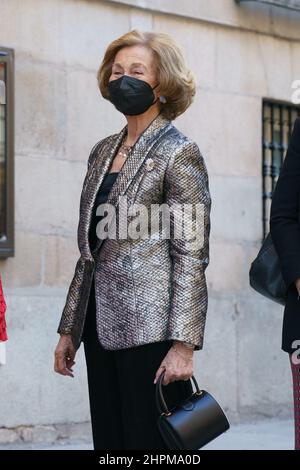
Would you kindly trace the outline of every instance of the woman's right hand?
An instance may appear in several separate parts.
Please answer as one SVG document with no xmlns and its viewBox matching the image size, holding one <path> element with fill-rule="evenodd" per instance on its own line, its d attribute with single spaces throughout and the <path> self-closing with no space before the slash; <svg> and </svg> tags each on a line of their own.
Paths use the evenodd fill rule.
<svg viewBox="0 0 300 470">
<path fill-rule="evenodd" d="M 76 351 L 73 344 L 72 339 L 70 334 L 63 335 L 62 334 L 60 338 L 54 353 L 55 357 L 54 369 L 58 374 L 74 377 L 72 367 L 75 363 L 74 359 L 76 354 Z"/>
</svg>

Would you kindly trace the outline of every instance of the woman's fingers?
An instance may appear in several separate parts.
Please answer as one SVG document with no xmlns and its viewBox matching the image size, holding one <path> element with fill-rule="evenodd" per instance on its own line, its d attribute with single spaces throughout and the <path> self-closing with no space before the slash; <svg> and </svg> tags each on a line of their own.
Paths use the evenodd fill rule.
<svg viewBox="0 0 300 470">
<path fill-rule="evenodd" d="M 192 370 L 190 373 L 187 371 L 175 371 L 171 368 L 165 367 L 165 371 L 164 376 L 162 382 L 163 385 L 167 385 L 170 383 L 174 381 L 178 381 L 182 380 L 186 381 L 190 379 L 193 374 Z M 159 369 L 158 371 L 157 380 L 162 370 L 162 369 Z"/>
<path fill-rule="evenodd" d="M 75 364 L 74 358 L 75 356 L 75 351 L 71 348 L 70 348 L 68 343 L 66 343 L 66 340 L 61 338 L 57 347 L 55 351 L 54 371 L 62 375 L 67 376 L 74 377 L 72 366 Z"/>
<path fill-rule="evenodd" d="M 67 365 L 67 360 L 65 354 L 62 352 L 58 352 L 56 353 L 55 370 L 56 372 L 62 375 L 73 376 L 72 369 L 71 371 Z"/>
<path fill-rule="evenodd" d="M 173 373 L 166 368 L 165 367 L 163 368 L 159 368 L 156 375 L 154 382 L 154 384 L 156 384 L 158 379 L 164 369 L 165 371 L 165 373 L 162 382 L 163 385 L 167 385 L 172 382 L 182 380 L 187 381 L 191 378 L 192 374 L 191 375 L 183 374 L 177 374 Z"/>
<path fill-rule="evenodd" d="M 170 370 L 169 372 L 167 366 L 161 366 L 158 370 L 155 377 L 154 384 L 156 384 L 158 379 L 163 371 L 165 371 L 164 376 L 162 381 L 162 385 L 167 385 L 174 380 L 174 374 L 172 374 Z"/>
<path fill-rule="evenodd" d="M 159 368 L 156 373 L 154 384 L 156 383 L 163 370 L 165 370 L 164 376 L 162 382 L 163 385 L 167 385 L 173 381 L 188 380 L 193 376 L 192 356 L 188 361 L 181 357 L 171 348 L 162 362 Z"/>
<path fill-rule="evenodd" d="M 58 373 L 62 373 L 65 367 L 66 366 L 65 361 L 64 355 L 60 352 L 56 352 L 55 355 L 55 371 Z"/>
<path fill-rule="evenodd" d="M 172 382 L 175 381 L 179 381 L 184 380 L 182 381 L 187 381 L 191 378 L 192 374 L 191 375 L 183 374 L 169 374 L 166 372 L 164 376 L 163 382 L 163 385 L 167 385 Z"/>
<path fill-rule="evenodd" d="M 72 371 L 71 367 L 74 365 L 75 365 L 76 362 L 72 359 L 67 358 L 66 361 L 66 367 L 70 370 Z"/>
<path fill-rule="evenodd" d="M 163 385 L 167 385 L 172 382 L 172 376 L 167 373 L 165 373 L 164 376 L 162 383 Z"/>
<path fill-rule="evenodd" d="M 163 371 L 164 370 L 166 370 L 166 366 L 164 365 L 162 366 L 160 366 L 156 373 L 155 379 L 154 380 L 154 384 L 156 384 L 158 379 Z"/>
</svg>

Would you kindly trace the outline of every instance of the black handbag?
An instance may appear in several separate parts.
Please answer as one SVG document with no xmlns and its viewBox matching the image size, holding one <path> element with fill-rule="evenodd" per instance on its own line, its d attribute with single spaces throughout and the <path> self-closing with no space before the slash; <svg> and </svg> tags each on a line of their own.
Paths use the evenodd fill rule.
<svg viewBox="0 0 300 470">
<path fill-rule="evenodd" d="M 279 258 L 272 240 L 270 231 L 264 240 L 261 248 L 257 256 L 251 264 L 249 275 L 250 284 L 252 288 L 262 295 L 282 305 L 286 304 L 287 287 L 283 279 L 281 271 Z"/>
<path fill-rule="evenodd" d="M 174 407 L 169 410 L 164 399 L 162 392 L 162 382 L 165 371 L 163 371 L 159 377 L 156 386 L 156 402 L 160 415 L 157 422 L 160 433 L 168 448 L 174 450 L 195 450 L 199 449 L 229 429 L 230 425 L 222 409 L 215 399 L 207 392 L 199 389 L 196 379 L 192 376 L 196 391 L 182 403 Z"/>
</svg>

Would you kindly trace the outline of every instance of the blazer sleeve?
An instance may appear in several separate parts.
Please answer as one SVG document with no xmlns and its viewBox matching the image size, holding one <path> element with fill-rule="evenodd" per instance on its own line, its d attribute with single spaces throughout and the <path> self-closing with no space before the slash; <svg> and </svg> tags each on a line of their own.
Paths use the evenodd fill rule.
<svg viewBox="0 0 300 470">
<path fill-rule="evenodd" d="M 170 254 L 172 261 L 172 290 L 171 305 L 168 322 L 168 339 L 188 342 L 193 344 L 196 350 L 202 349 L 208 301 L 205 270 L 209 263 L 209 243 L 211 199 L 207 171 L 204 159 L 196 143 L 191 141 L 178 152 L 174 152 L 168 164 L 165 176 L 165 200 L 170 210 Z M 198 243 L 191 243 L 187 232 L 177 239 L 174 235 L 174 222 L 176 222 L 176 212 L 180 214 L 184 204 L 189 204 L 197 215 L 197 237 Z M 191 224 L 184 222 L 184 227 L 191 228 Z M 200 209 L 200 218 L 196 211 L 197 205 Z M 172 206 L 178 208 L 173 211 Z"/>
<path fill-rule="evenodd" d="M 279 258 L 283 278 L 288 288 L 296 279 L 300 277 L 300 231 L 298 219 L 299 215 L 300 175 L 300 118 L 297 118 L 294 125 L 288 148 L 272 197 L 270 217 L 270 231 L 273 242 Z"/>
<path fill-rule="evenodd" d="M 84 261 L 81 254 L 76 263 L 74 272 L 73 277 L 70 283 L 64 308 L 62 313 L 57 331 L 60 334 L 71 334 L 76 324 L 77 311 L 78 311 L 81 300 L 80 296 L 81 294 L 81 287 L 84 281 Z M 103 139 L 94 145 L 90 152 L 87 163 L 87 167 L 86 178 L 88 178 L 89 172 L 94 161 L 98 154 L 98 152 L 105 139 Z M 79 226 L 78 224 L 77 236 L 78 244 L 79 248 Z M 80 206 L 81 208 L 81 201 Z"/>
</svg>

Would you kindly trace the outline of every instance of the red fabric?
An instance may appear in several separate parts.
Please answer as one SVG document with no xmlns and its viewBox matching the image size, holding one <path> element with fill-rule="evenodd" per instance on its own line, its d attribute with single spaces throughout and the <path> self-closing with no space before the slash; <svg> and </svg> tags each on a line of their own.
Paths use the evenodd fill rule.
<svg viewBox="0 0 300 470">
<path fill-rule="evenodd" d="M 7 340 L 6 325 L 5 317 L 6 305 L 2 288 L 1 277 L 0 278 L 0 341 L 5 341 Z"/>
</svg>

